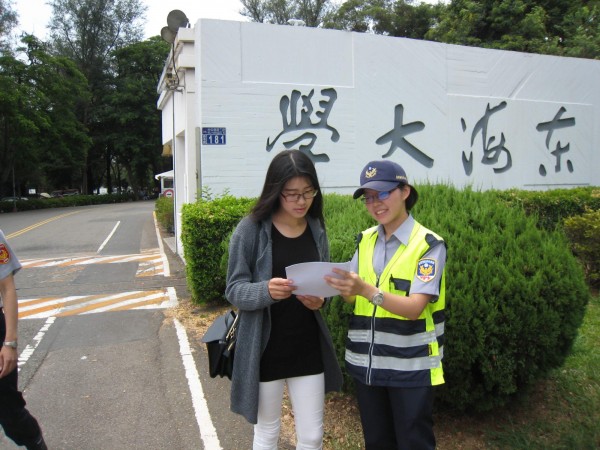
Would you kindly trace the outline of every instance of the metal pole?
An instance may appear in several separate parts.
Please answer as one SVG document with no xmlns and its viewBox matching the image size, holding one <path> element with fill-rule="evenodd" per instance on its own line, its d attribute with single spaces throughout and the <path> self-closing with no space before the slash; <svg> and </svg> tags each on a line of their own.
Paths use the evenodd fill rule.
<svg viewBox="0 0 600 450">
<path fill-rule="evenodd" d="M 172 154 L 173 176 L 173 183 L 174 221 L 175 249 L 175 253 L 178 254 L 178 230 L 177 219 L 178 215 L 177 196 L 177 186 L 176 182 L 177 178 L 176 173 L 176 147 L 175 124 L 175 94 L 178 90 L 174 89 L 170 92 L 172 92 Z M 176 70 L 175 65 L 174 66 L 174 70 Z M 174 52 L 173 57 L 174 59 Z"/>
</svg>

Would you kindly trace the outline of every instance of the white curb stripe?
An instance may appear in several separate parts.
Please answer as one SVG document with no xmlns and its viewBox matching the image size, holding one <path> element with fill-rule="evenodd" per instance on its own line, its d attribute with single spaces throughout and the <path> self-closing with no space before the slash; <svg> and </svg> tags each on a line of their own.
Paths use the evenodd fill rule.
<svg viewBox="0 0 600 450">
<path fill-rule="evenodd" d="M 159 230 L 155 211 L 153 211 L 153 216 L 158 243 L 159 247 L 159 251 L 163 261 L 164 273 L 165 278 L 170 276 L 170 268 L 168 260 L 164 251 L 163 241 Z"/>
<path fill-rule="evenodd" d="M 197 421 L 205 450 L 222 450 L 216 431 L 210 416 L 197 369 L 191 351 L 186 332 L 182 324 L 175 318 L 174 322 L 178 337 L 180 346 L 180 351 L 186 374 Z"/>
</svg>

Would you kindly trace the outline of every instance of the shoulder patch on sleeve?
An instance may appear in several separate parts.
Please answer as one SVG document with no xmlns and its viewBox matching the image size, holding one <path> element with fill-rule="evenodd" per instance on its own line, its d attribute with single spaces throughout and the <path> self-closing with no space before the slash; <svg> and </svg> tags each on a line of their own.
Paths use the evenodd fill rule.
<svg viewBox="0 0 600 450">
<path fill-rule="evenodd" d="M 428 282 L 434 279 L 436 275 L 437 261 L 432 258 L 423 258 L 419 260 L 417 266 L 417 270 L 416 277 L 420 280 L 424 282 Z"/>
<path fill-rule="evenodd" d="M 7 264 L 10 260 L 10 254 L 5 244 L 1 243 L 0 244 L 0 264 Z"/>
</svg>

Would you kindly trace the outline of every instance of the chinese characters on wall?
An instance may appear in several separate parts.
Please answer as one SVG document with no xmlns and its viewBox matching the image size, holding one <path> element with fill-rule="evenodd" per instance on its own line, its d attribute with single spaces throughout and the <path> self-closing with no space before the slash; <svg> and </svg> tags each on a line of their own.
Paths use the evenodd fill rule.
<svg viewBox="0 0 600 450">
<path fill-rule="evenodd" d="M 481 163 L 485 165 L 496 165 L 502 155 L 506 160 L 503 166 L 493 168 L 494 173 L 504 173 L 512 167 L 512 157 L 510 152 L 505 146 L 506 139 L 502 131 L 498 145 L 493 145 L 496 139 L 495 135 L 488 138 L 488 127 L 491 116 L 505 109 L 508 104 L 505 100 L 491 109 L 488 103 L 484 114 L 477 122 L 473 128 L 470 141 L 472 147 L 478 134 L 481 134 L 482 151 L 483 155 Z M 473 151 L 467 156 L 463 150 L 462 157 L 463 166 L 466 176 L 471 175 L 473 170 Z M 465 119 L 461 118 L 462 131 L 465 132 L 467 128 Z"/>
<path fill-rule="evenodd" d="M 336 128 L 328 122 L 338 97 L 337 91 L 333 88 L 325 88 L 320 91 L 320 97 L 315 98 L 315 88 L 306 94 L 294 89 L 289 96 L 285 95 L 281 97 L 279 105 L 282 121 L 282 129 L 273 139 L 267 138 L 266 150 L 271 151 L 279 140 L 286 149 L 295 147 L 307 154 L 315 163 L 331 161 L 327 153 L 317 153 L 317 130 L 329 130 L 331 142 L 339 142 L 340 134 Z M 510 114 L 510 104 L 506 101 L 500 101 L 495 104 L 488 101 L 486 108 L 470 128 L 465 118 L 460 118 L 462 133 L 470 132 L 470 149 L 462 151 L 462 164 L 465 175 L 472 176 L 476 156 L 483 166 L 490 166 L 496 175 L 510 171 L 513 166 L 513 158 L 511 151 L 518 147 L 518 142 L 511 142 L 511 137 L 502 131 L 497 136 L 489 132 L 490 124 L 502 114 Z M 424 121 L 415 121 L 404 123 L 405 106 L 399 102 L 394 109 L 391 129 L 381 129 L 382 134 L 375 138 L 375 144 L 387 147 L 387 151 L 380 156 L 385 159 L 391 157 L 397 151 L 401 151 L 426 168 L 431 169 L 436 161 L 424 149 L 420 149 L 411 142 L 410 136 L 425 131 L 426 125 Z M 573 173 L 575 169 L 571 160 L 567 159 L 571 143 L 562 141 L 559 134 L 562 129 L 576 126 L 576 119 L 572 117 L 563 117 L 569 113 L 562 105 L 551 119 L 537 123 L 536 130 L 545 135 L 545 147 L 554 158 L 554 173 L 561 172 L 564 164 L 569 172 Z M 540 163 L 538 171 L 540 176 L 546 177 L 547 171 L 544 163 Z"/>
<path fill-rule="evenodd" d="M 282 136 L 291 134 L 287 140 L 282 139 L 282 143 L 287 150 L 299 144 L 298 149 L 308 155 L 315 162 L 326 162 L 330 160 L 326 153 L 316 154 L 312 152 L 317 136 L 314 131 L 318 129 L 325 129 L 331 131 L 331 141 L 337 142 L 340 136 L 337 130 L 329 125 L 327 121 L 337 98 L 337 92 L 332 88 L 321 90 L 321 95 L 327 99 L 318 101 L 319 109 L 315 111 L 312 103 L 313 101 L 314 89 L 307 95 L 302 95 L 298 90 L 293 90 L 290 97 L 284 95 L 280 100 L 279 108 L 281 113 L 283 129 L 272 141 L 267 139 L 266 151 L 271 151 L 276 143 Z"/>
<path fill-rule="evenodd" d="M 576 124 L 575 118 L 571 117 L 567 118 L 561 118 L 566 111 L 566 108 L 561 107 L 551 121 L 539 123 L 536 128 L 538 132 L 546 132 L 545 146 L 555 158 L 555 164 L 554 169 L 556 173 L 560 172 L 562 169 L 562 155 L 568 153 L 570 149 L 570 142 L 563 146 L 561 146 L 561 140 L 557 140 L 555 149 L 551 151 L 551 144 L 554 131 L 557 130 L 569 127 L 574 127 Z M 547 172 L 544 165 L 540 163 L 539 172 L 541 176 L 546 176 Z M 567 160 L 566 164 L 568 171 L 572 173 L 574 170 L 571 160 Z"/>
</svg>

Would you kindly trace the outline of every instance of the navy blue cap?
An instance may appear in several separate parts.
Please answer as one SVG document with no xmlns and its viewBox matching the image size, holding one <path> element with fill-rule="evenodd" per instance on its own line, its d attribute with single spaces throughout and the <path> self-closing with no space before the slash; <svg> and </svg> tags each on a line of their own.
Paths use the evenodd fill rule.
<svg viewBox="0 0 600 450">
<path fill-rule="evenodd" d="M 405 172 L 403 168 L 395 162 L 387 160 L 381 161 L 370 161 L 363 169 L 360 176 L 360 188 L 355 191 L 353 197 L 355 199 L 363 195 L 365 189 L 370 189 L 381 192 L 392 190 L 400 184 L 408 184 L 408 180 Z"/>
<path fill-rule="evenodd" d="M 365 189 L 371 189 L 379 192 L 390 191 L 401 185 L 407 185 L 411 187 L 411 192 L 407 200 L 407 208 L 409 209 L 417 202 L 418 194 L 414 187 L 409 184 L 408 179 L 404 170 L 399 164 L 389 160 L 370 161 L 363 169 L 360 176 L 360 187 L 353 193 L 353 198 L 356 199 L 363 195 Z"/>
</svg>

